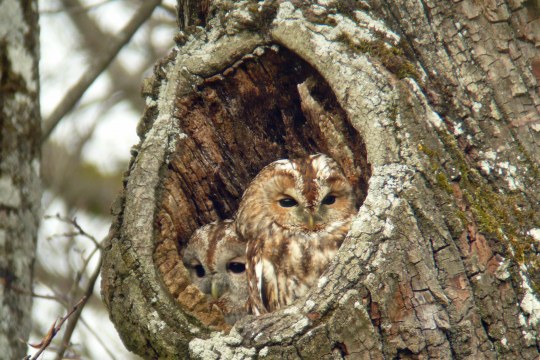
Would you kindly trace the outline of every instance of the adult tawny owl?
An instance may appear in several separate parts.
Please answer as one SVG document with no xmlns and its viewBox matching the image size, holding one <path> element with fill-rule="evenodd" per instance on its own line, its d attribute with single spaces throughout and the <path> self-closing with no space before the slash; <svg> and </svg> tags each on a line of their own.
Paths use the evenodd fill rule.
<svg viewBox="0 0 540 360">
<path fill-rule="evenodd" d="M 256 315 L 275 310 L 291 303 L 305 294 L 318 279 L 336 253 L 349 229 L 352 218 L 356 211 L 353 191 L 351 186 L 334 160 L 323 154 L 315 154 L 301 159 L 276 161 L 263 168 L 246 190 L 242 198 L 235 221 L 237 232 L 241 239 L 247 242 L 247 272 L 249 287 L 249 298 L 248 305 L 252 313 Z"/>
<path fill-rule="evenodd" d="M 191 281 L 221 309 L 228 324 L 232 324 L 247 313 L 246 303 L 248 296 L 248 290 L 246 272 L 246 243 L 238 240 L 231 219 L 206 225 L 198 229 L 189 240 L 183 252 L 183 262 L 190 274 Z"/>
</svg>

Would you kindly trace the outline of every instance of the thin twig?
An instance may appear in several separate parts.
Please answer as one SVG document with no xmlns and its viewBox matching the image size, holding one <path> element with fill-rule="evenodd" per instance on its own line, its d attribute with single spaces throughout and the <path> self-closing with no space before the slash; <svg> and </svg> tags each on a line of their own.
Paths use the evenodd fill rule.
<svg viewBox="0 0 540 360">
<path fill-rule="evenodd" d="M 27 291 L 23 289 L 13 285 L 11 285 L 11 289 L 18 293 L 25 295 L 32 296 L 32 297 L 37 298 L 54 301 L 64 306 L 65 307 L 67 307 L 67 303 L 66 300 L 57 295 L 45 295 L 36 293 L 32 291 Z"/>
<path fill-rule="evenodd" d="M 115 43 L 113 44 L 109 53 L 105 56 L 98 59 L 94 66 L 87 70 L 84 74 L 74 86 L 67 90 L 66 95 L 53 111 L 44 124 L 42 143 L 45 142 L 61 120 L 68 112 L 72 110 L 75 105 L 89 87 L 108 66 L 121 50 L 130 40 L 135 33 L 141 26 L 151 15 L 153 11 L 161 2 L 161 0 L 145 1 L 138 11 L 124 28 L 120 32 Z"/>
<path fill-rule="evenodd" d="M 65 316 L 61 318 L 54 321 L 46 336 L 42 340 L 39 344 L 34 345 L 30 344 L 31 347 L 39 348 L 38 352 L 31 357 L 27 355 L 26 359 L 34 360 L 38 359 L 43 352 L 50 344 L 55 336 L 60 330 L 64 322 L 79 310 L 83 308 L 87 300 L 87 296 L 85 294 L 73 307 Z"/>
<path fill-rule="evenodd" d="M 101 338 L 95 331 L 86 321 L 82 316 L 80 320 L 81 322 L 100 344 L 104 350 L 105 350 L 112 360 L 116 360 L 116 358 L 113 353 L 112 350 L 109 349 L 105 343 Z"/>
<path fill-rule="evenodd" d="M 85 301 L 74 315 L 70 320 L 66 328 L 62 342 L 57 353 L 56 359 L 59 360 L 63 359 L 63 355 L 70 343 L 70 341 L 78 321 L 80 319 L 81 313 L 89 297 L 92 295 L 94 287 L 100 272 L 102 264 L 102 256 L 100 256 L 99 263 L 94 272 L 90 278 L 85 291 Z"/>
<path fill-rule="evenodd" d="M 0 285 L 8 287 L 15 292 L 20 294 L 48 300 L 52 300 L 57 302 L 67 308 L 67 304 L 66 300 L 62 298 L 58 295 L 45 295 L 36 293 L 32 291 L 27 290 L 20 287 L 12 284 L 4 277 L 0 277 Z"/>
<path fill-rule="evenodd" d="M 102 249 L 101 245 L 95 237 L 85 231 L 78 223 L 76 218 L 63 217 L 59 214 L 53 215 L 45 215 L 43 219 L 51 219 L 53 218 L 70 225 L 74 227 L 78 232 L 76 233 L 64 233 L 56 236 L 70 237 L 79 236 L 79 235 L 87 238 L 91 240 L 97 248 Z"/>
<path fill-rule="evenodd" d="M 95 254 L 99 249 L 98 247 L 94 248 L 90 254 L 86 260 L 85 258 L 82 269 L 77 272 L 77 276 L 76 276 L 74 284 L 75 286 L 78 284 L 86 270 L 90 261 Z"/>
<path fill-rule="evenodd" d="M 67 305 L 66 301 L 58 296 L 54 295 L 48 295 L 38 294 L 34 292 L 31 292 L 29 295 L 35 298 L 39 298 L 42 299 L 55 301 L 64 306 L 68 306 Z"/>
</svg>

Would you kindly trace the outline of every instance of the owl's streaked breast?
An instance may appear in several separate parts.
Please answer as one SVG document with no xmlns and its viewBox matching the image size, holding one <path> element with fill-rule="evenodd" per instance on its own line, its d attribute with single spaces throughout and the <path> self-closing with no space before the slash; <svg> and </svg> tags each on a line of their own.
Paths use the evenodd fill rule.
<svg viewBox="0 0 540 360">
<path fill-rule="evenodd" d="M 352 188 L 335 161 L 323 154 L 317 154 L 298 160 L 280 160 L 269 165 L 260 172 L 245 191 L 235 221 L 237 231 L 241 239 L 247 242 L 248 279 L 250 288 L 250 303 L 252 312 L 256 314 L 274 310 L 287 305 L 304 295 L 315 283 L 337 252 L 350 227 L 350 222 L 356 210 Z"/>
</svg>

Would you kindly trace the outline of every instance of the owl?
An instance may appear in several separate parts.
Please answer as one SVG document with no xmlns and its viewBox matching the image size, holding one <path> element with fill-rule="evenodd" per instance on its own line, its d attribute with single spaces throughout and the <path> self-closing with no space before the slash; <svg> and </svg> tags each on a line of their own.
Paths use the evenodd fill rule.
<svg viewBox="0 0 540 360">
<path fill-rule="evenodd" d="M 183 253 L 183 262 L 190 275 L 191 281 L 214 303 L 222 310 L 227 323 L 232 324 L 247 313 L 246 303 L 248 296 L 248 291 L 246 271 L 246 243 L 239 240 L 235 233 L 232 219 L 208 224 L 200 228 L 191 236 Z"/>
<path fill-rule="evenodd" d="M 290 304 L 304 295 L 316 282 L 338 250 L 350 227 L 351 220 L 356 212 L 355 201 L 352 187 L 335 161 L 324 154 L 315 154 L 304 158 L 293 160 L 278 160 L 264 167 L 244 192 L 235 220 L 236 230 L 240 238 L 247 243 L 247 275 L 249 287 L 249 299 L 247 305 L 251 313 L 257 315 L 275 310 Z"/>
</svg>

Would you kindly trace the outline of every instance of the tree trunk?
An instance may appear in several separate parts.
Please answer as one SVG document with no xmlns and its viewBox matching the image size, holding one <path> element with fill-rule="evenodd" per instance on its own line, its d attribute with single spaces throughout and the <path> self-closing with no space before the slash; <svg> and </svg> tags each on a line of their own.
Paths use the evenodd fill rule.
<svg viewBox="0 0 540 360">
<path fill-rule="evenodd" d="M 0 359 L 19 359 L 23 357 L 27 348 L 26 343 L 31 329 L 31 311 L 32 299 L 30 295 L 41 199 L 40 168 L 40 152 L 41 126 L 39 104 L 39 79 L 38 75 L 39 37 L 37 1 L 25 2 L 10 0 L 3 0 L 0 4 L 0 320 Z"/>
<path fill-rule="evenodd" d="M 117 203 L 103 270 L 102 296 L 127 347 L 145 358 L 341 358 L 362 359 L 403 358 L 512 358 L 537 359 L 540 355 L 540 255 L 540 170 L 540 109 L 535 46 L 540 43 L 540 22 L 534 18 L 537 6 L 516 0 L 507 3 L 494 1 L 322 1 L 271 1 L 213 1 L 204 14 L 206 29 L 189 27 L 177 39 L 179 47 L 160 63 L 143 88 L 147 106 L 138 129 L 142 141 L 134 150 L 122 197 Z M 244 188 L 264 165 L 279 158 L 296 156 L 319 151 L 337 160 L 356 189 L 360 210 L 337 256 L 307 297 L 284 309 L 263 316 L 242 318 L 231 330 L 220 315 L 189 282 L 178 252 L 196 228 L 215 219 L 233 217 Z M 203 16 L 184 14 L 184 19 Z"/>
</svg>

